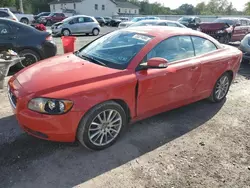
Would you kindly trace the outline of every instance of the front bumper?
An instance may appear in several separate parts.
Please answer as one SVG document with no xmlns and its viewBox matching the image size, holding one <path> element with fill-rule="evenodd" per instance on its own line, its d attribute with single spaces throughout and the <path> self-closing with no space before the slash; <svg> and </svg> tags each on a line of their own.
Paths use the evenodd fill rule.
<svg viewBox="0 0 250 188">
<path fill-rule="evenodd" d="M 75 141 L 77 129 L 82 116 L 80 112 L 69 111 L 68 113 L 61 115 L 49 115 L 37 113 L 32 111 L 27 108 L 28 102 L 31 98 L 29 97 L 24 97 L 21 95 L 25 95 L 21 86 L 17 86 L 17 81 L 12 77 L 8 84 L 9 89 L 8 94 L 11 106 L 20 126 L 24 131 L 33 136 L 42 139 L 54 141 L 65 142 L 71 142 Z"/>
</svg>

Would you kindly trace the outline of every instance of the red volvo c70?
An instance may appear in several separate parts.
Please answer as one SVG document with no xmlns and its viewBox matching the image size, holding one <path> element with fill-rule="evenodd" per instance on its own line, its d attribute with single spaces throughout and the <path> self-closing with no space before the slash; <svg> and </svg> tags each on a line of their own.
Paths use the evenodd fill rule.
<svg viewBox="0 0 250 188">
<path fill-rule="evenodd" d="M 56 141 L 71 142 L 77 139 L 89 149 L 98 150 L 111 146 L 126 129 L 127 124 L 138 120 L 203 99 L 207 98 L 214 102 L 220 102 L 225 98 L 232 82 L 239 68 L 243 53 L 236 48 L 221 44 L 206 34 L 188 29 L 159 26 L 148 27 L 128 28 L 109 33 L 91 42 L 78 51 L 43 60 L 20 71 L 11 78 L 8 84 L 8 93 L 11 105 L 21 127 L 28 133 L 39 138 Z"/>
</svg>

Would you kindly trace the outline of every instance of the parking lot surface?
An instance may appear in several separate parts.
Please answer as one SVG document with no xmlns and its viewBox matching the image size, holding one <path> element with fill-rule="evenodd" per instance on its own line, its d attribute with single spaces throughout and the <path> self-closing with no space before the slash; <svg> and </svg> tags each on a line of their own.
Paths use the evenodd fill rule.
<svg viewBox="0 0 250 188">
<path fill-rule="evenodd" d="M 143 120 L 132 125 L 127 133 L 113 146 L 105 150 L 97 152 L 88 151 L 77 142 L 73 143 L 59 143 L 45 141 L 29 136 L 20 129 L 14 116 L 7 98 L 6 89 L 0 91 L 0 169 L 0 187 L 6 188 L 10 187 L 17 188 L 23 187 L 27 188 L 78 187 L 103 187 L 107 188 L 142 187 L 173 187 L 177 188 L 188 187 L 219 187 L 248 188 L 250 184 L 250 115 L 250 86 L 250 64 L 244 63 L 241 67 L 240 71 L 229 92 L 226 100 L 219 104 L 213 104 L 205 100 Z M 82 36 L 77 38 L 76 48 L 79 48 L 94 38 L 90 36 Z M 55 42 L 60 46 L 61 38 L 56 38 Z M 58 53 L 63 53 L 61 47 Z M 111 28 L 105 28 L 107 32 Z"/>
</svg>

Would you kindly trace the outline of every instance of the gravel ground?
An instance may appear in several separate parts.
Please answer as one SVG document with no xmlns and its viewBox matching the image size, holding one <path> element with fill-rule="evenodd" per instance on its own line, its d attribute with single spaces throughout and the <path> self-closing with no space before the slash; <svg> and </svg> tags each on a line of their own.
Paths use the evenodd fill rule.
<svg viewBox="0 0 250 188">
<path fill-rule="evenodd" d="M 250 131 L 249 127 L 250 123 L 250 94 L 250 64 L 242 64 L 239 74 L 231 88 L 227 98 L 222 104 L 212 104 L 205 100 L 174 110 L 158 115 L 132 125 L 127 133 L 113 146 L 105 150 L 97 152 L 90 152 L 77 143 L 57 143 L 40 140 L 29 136 L 20 129 L 12 113 L 6 94 L 6 88 L 0 92 L 1 101 L 0 118 L 0 188 L 6 188 L 10 187 L 17 188 L 23 187 L 27 188 L 78 187 L 102 187 L 106 188 L 141 187 L 172 187 L 176 188 L 191 187 L 203 187 L 250 188 Z M 94 37 L 78 37 L 77 47 L 81 46 Z M 56 39 L 57 43 L 61 39 Z"/>
</svg>

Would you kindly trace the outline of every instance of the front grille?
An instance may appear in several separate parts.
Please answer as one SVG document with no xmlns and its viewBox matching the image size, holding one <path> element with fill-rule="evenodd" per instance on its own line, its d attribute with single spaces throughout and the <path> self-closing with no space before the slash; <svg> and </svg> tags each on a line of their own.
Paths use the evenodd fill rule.
<svg viewBox="0 0 250 188">
<path fill-rule="evenodd" d="M 202 30 L 202 32 L 212 36 L 216 35 L 216 32 L 214 31 Z"/>
<path fill-rule="evenodd" d="M 16 109 L 17 100 L 16 96 L 12 93 L 8 85 L 8 95 L 10 102 L 14 109 L 15 107 Z"/>
</svg>

